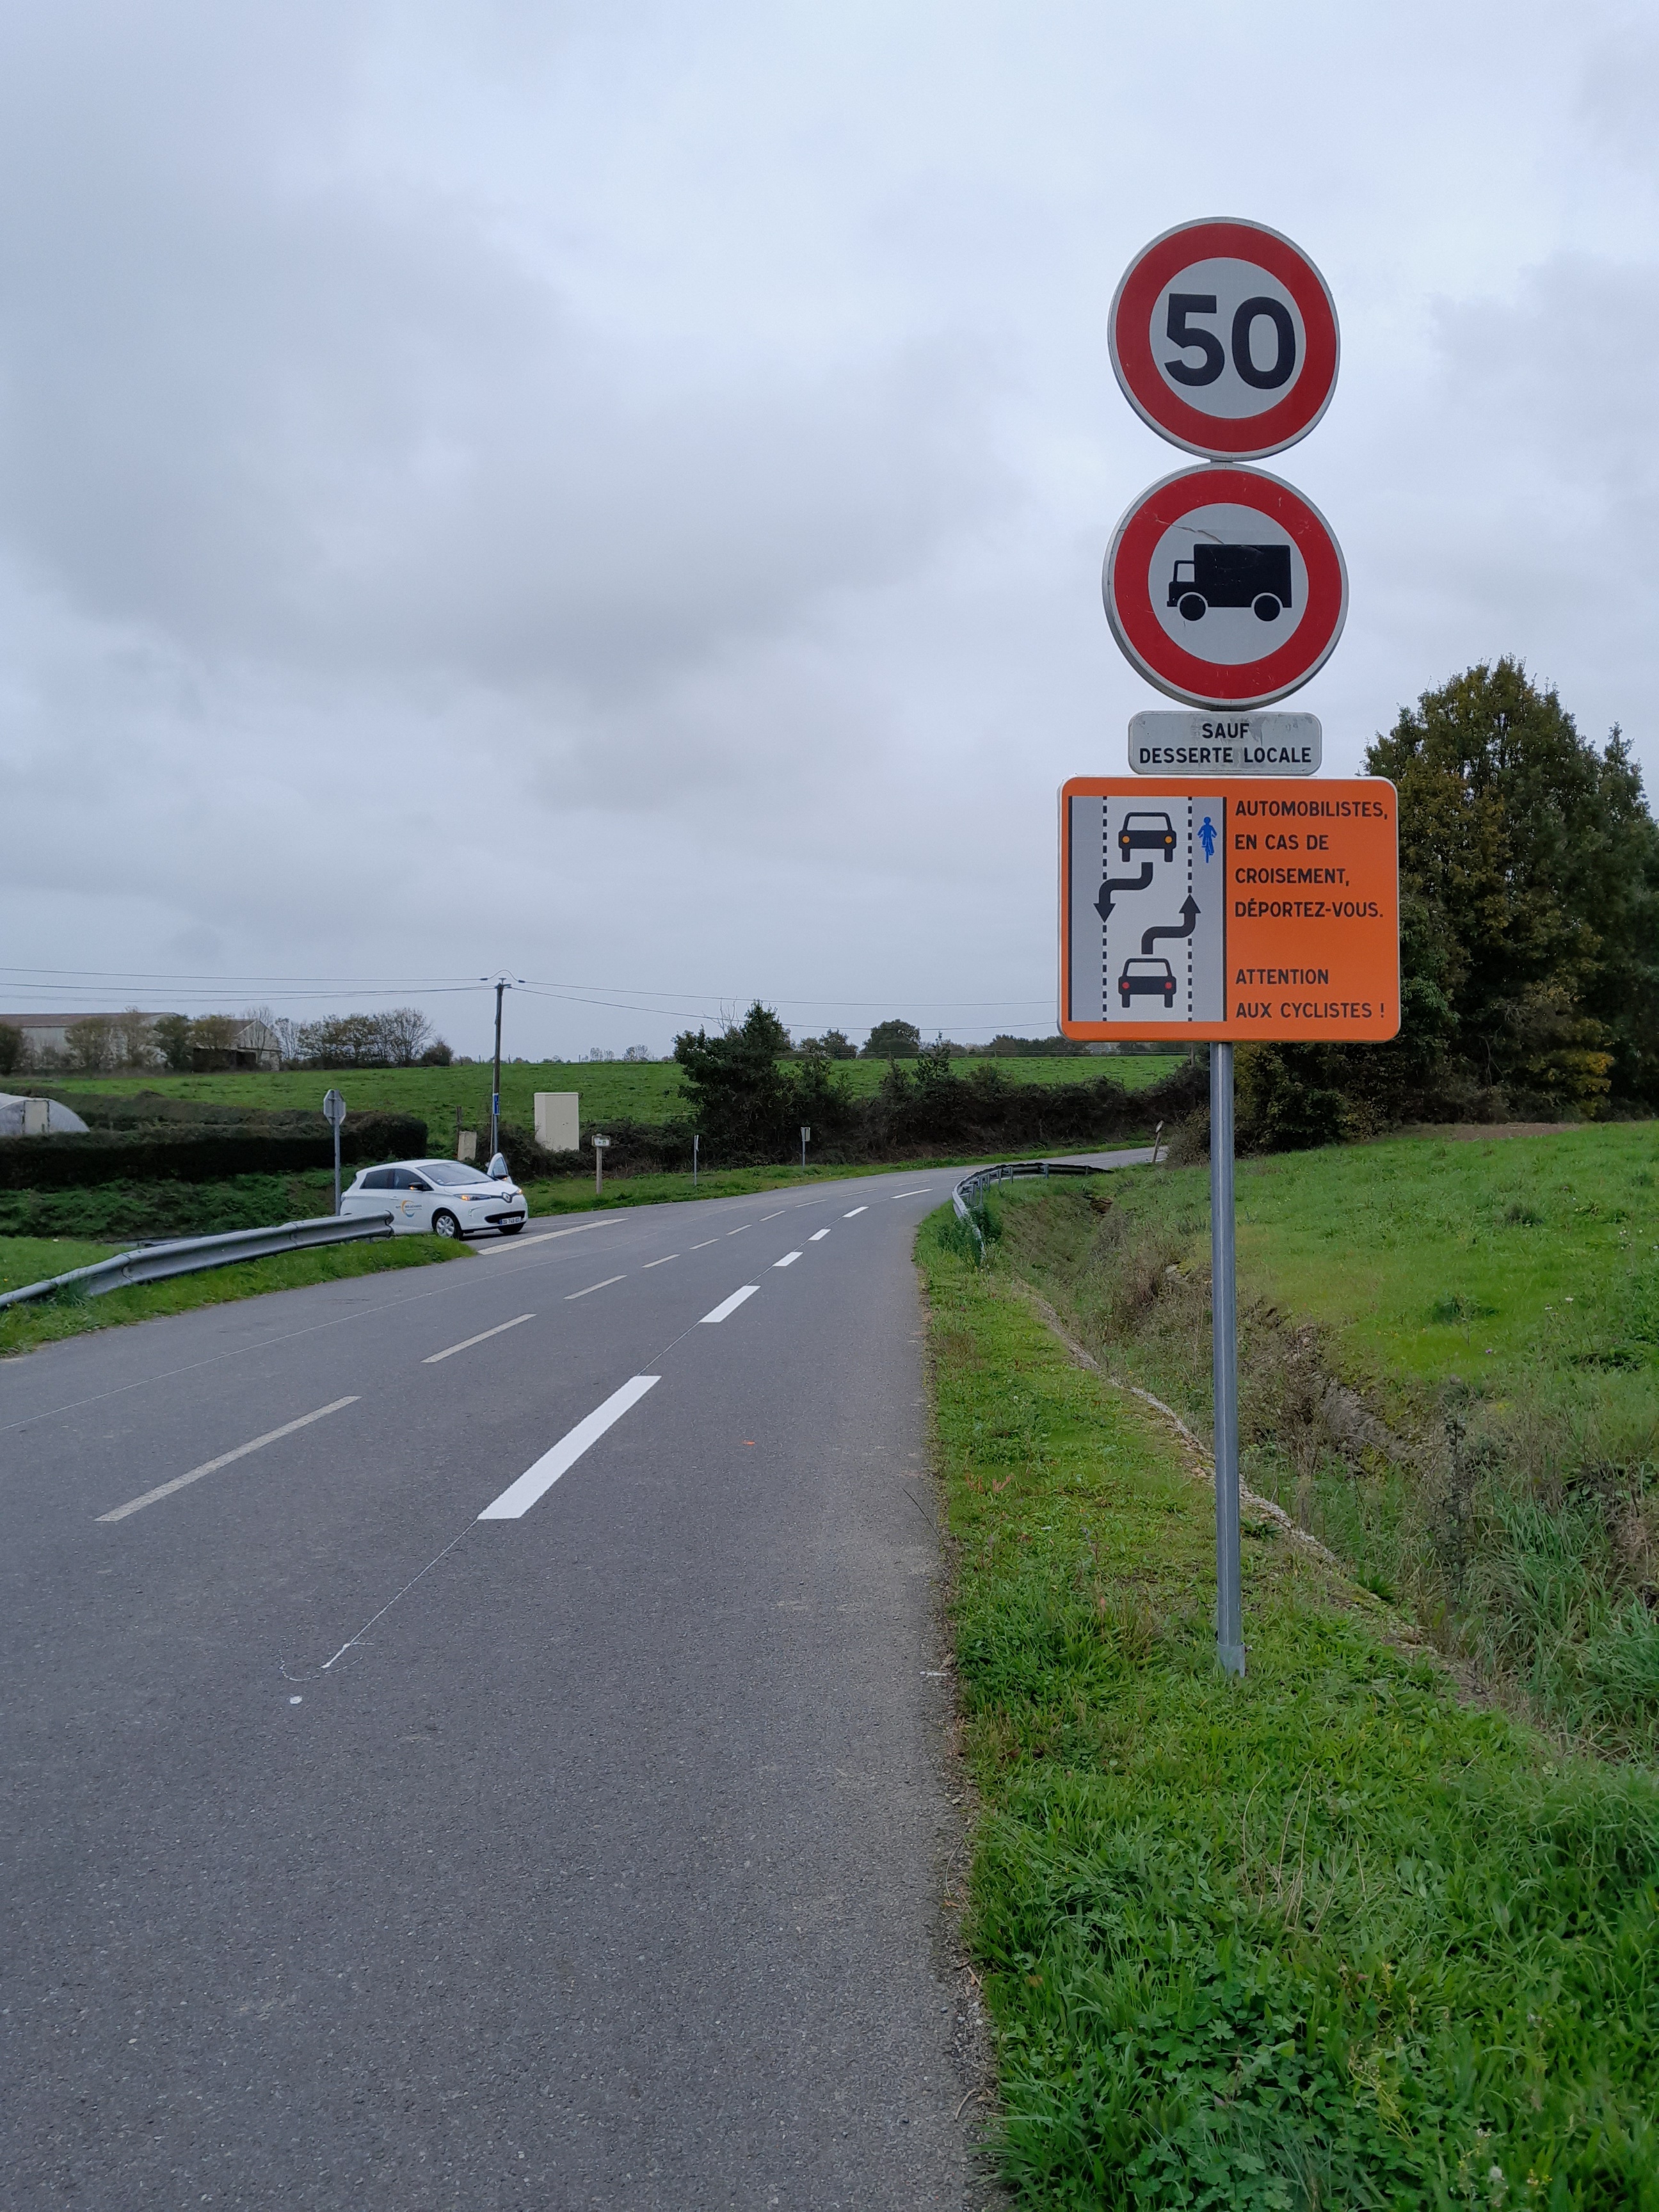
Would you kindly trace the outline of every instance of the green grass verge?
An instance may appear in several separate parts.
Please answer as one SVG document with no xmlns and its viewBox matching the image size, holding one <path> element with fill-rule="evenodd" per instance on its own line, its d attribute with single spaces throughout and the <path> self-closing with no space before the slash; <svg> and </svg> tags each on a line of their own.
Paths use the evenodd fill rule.
<svg viewBox="0 0 1659 2212">
<path fill-rule="evenodd" d="M 40 1345 L 81 1334 L 312 1284 L 443 1262 L 469 1255 L 465 1249 L 434 1237 L 405 1236 L 384 1242 L 295 1251 L 92 1297 L 74 1288 L 41 1300 L 0 1310 L 0 1356 L 28 1351 Z M 0 1238 L 0 1288 L 12 1288 L 111 1256 L 109 1249 L 62 1241 Z"/>
<path fill-rule="evenodd" d="M 1334 1548 L 1372 1589 L 1409 1602 L 1443 1648 L 1474 1665 L 1486 1686 L 1547 1725 L 1602 1748 L 1653 1759 L 1659 1753 L 1659 1212 L 1653 1124 L 1589 1127 L 1545 1138 L 1459 1142 L 1425 1137 L 1240 1164 L 1241 1426 L 1245 1479 Z M 1203 1170 L 1120 1178 L 1093 1196 L 1074 1189 L 1004 1209 L 1008 1243 L 1019 1265 L 1114 1370 L 1172 1401 L 1200 1434 L 1210 1428 L 1207 1187 Z"/>
<path fill-rule="evenodd" d="M 488 1130 L 491 1070 L 488 1063 L 463 1066 L 353 1071 L 293 1071 L 195 1075 L 27 1078 L 32 1085 L 54 1079 L 70 1090 L 153 1091 L 173 1097 L 267 1109 L 319 1108 L 323 1094 L 331 1085 L 341 1091 L 350 1110 L 389 1109 L 423 1115 L 431 1146 L 447 1154 L 452 1150 L 457 1110 L 464 1127 Z M 502 1067 L 502 1117 L 526 1128 L 532 1125 L 534 1093 L 576 1091 L 584 1131 L 618 1117 L 653 1124 L 685 1113 L 678 1065 L 656 1062 L 514 1063 Z M 1046 1085 L 1085 1083 L 1106 1075 L 1129 1089 L 1144 1088 L 1175 1070 L 1182 1055 L 1115 1055 L 1109 1057 L 1047 1057 L 954 1063 L 960 1073 L 978 1065 L 992 1065 L 1007 1083 Z M 873 1096 L 887 1070 L 886 1060 L 838 1062 L 854 1097 Z"/>
<path fill-rule="evenodd" d="M 996 2029 L 1003 2109 L 995 2141 L 1019 2201 L 1049 2207 L 1603 2207 L 1659 2204 L 1659 1789 L 1650 1773 L 1562 1758 L 1506 1718 L 1460 1706 L 1438 1668 L 1394 1646 L 1384 1610 L 1270 1525 L 1245 1540 L 1248 1680 L 1224 1680 L 1212 1662 L 1212 1504 L 1164 1432 L 1128 1398 L 1072 1362 L 1019 1292 L 1004 1246 L 977 1268 L 947 1214 L 922 1228 L 939 1449 L 956 1560 L 955 1640 L 969 1756 L 981 1797 L 967 1927 Z"/>
</svg>

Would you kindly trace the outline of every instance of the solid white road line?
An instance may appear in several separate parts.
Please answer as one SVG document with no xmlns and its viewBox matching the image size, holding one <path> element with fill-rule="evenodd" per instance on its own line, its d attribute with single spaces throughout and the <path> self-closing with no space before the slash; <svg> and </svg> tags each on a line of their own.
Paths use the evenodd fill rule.
<svg viewBox="0 0 1659 2212">
<path fill-rule="evenodd" d="M 848 1220 L 854 1218 L 869 1209 L 866 1206 L 862 1205 L 853 1209 L 842 1217 Z"/>
<path fill-rule="evenodd" d="M 578 1424 L 478 1515 L 479 1521 L 520 1518 L 602 1435 L 654 1386 L 659 1378 L 654 1376 L 635 1376 Z"/>
<path fill-rule="evenodd" d="M 830 1228 L 826 1227 L 812 1234 L 808 1240 L 812 1242 L 820 1241 L 828 1236 L 831 1231 Z"/>
<path fill-rule="evenodd" d="M 526 1313 L 423 1358 L 421 1364 L 437 1364 L 457 1353 L 513 1328 L 535 1317 L 533 1314 Z"/>
<path fill-rule="evenodd" d="M 792 1264 L 803 1255 L 800 1250 L 792 1250 L 772 1265 L 775 1267 L 783 1268 Z"/>
<path fill-rule="evenodd" d="M 626 1279 L 624 1274 L 617 1274 L 586 1287 L 574 1293 L 567 1294 L 566 1302 L 582 1297 L 600 1288 L 606 1287 L 617 1281 Z"/>
<path fill-rule="evenodd" d="M 759 1285 L 744 1285 L 706 1315 L 701 1317 L 702 1324 L 720 1323 L 750 1297 L 756 1294 Z"/>
<path fill-rule="evenodd" d="M 670 1261 L 678 1258 L 678 1255 L 670 1255 L 645 1264 L 645 1270 L 664 1264 L 667 1264 Z"/>
<path fill-rule="evenodd" d="M 357 1401 L 356 1394 L 337 1401 L 257 1437 L 145 1492 L 118 1508 L 96 1517 L 101 1522 L 115 1522 L 241 1458 Z"/>
</svg>

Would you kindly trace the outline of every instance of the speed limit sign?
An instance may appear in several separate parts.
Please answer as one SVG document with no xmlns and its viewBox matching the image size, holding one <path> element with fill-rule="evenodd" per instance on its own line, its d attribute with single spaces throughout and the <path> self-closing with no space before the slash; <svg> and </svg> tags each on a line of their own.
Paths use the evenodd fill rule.
<svg viewBox="0 0 1659 2212">
<path fill-rule="evenodd" d="M 1296 442 L 1313 428 L 1330 401 L 1338 370 L 1340 343 L 1334 302 L 1316 266 L 1296 245 L 1266 226 L 1235 219 L 1186 223 L 1165 233 L 1138 253 L 1120 283 L 1111 307 L 1109 336 L 1113 368 L 1130 404 L 1158 434 L 1191 453 L 1219 459 L 1246 459 L 1270 455 Z"/>
</svg>

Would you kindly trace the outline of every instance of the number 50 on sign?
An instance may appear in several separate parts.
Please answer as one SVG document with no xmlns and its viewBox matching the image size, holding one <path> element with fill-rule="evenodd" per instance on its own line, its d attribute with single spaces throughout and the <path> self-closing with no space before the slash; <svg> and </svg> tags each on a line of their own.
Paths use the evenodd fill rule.
<svg viewBox="0 0 1659 2212">
<path fill-rule="evenodd" d="M 1382 778 L 1311 782 L 1265 778 L 1243 786 L 1141 777 L 1068 780 L 1060 791 L 1060 1026 L 1066 1036 L 1098 1041 L 1385 1041 L 1400 1029 L 1396 792 Z"/>
</svg>

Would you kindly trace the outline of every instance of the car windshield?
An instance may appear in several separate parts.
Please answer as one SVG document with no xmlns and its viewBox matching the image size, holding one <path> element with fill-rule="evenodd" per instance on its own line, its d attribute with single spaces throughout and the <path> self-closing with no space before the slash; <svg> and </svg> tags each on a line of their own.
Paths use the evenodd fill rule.
<svg viewBox="0 0 1659 2212">
<path fill-rule="evenodd" d="M 477 1168 L 466 1164 L 446 1162 L 422 1162 L 419 1170 L 431 1182 L 442 1186 L 453 1186 L 488 1182 L 491 1179 Z"/>
</svg>

